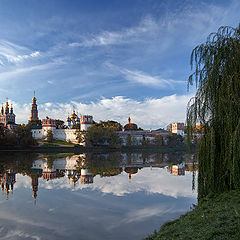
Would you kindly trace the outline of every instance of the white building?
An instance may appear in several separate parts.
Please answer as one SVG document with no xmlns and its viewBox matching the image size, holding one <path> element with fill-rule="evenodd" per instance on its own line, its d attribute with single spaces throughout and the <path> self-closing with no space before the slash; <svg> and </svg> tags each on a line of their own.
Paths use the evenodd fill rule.
<svg viewBox="0 0 240 240">
<path fill-rule="evenodd" d="M 182 136 L 184 136 L 184 123 L 176 122 L 174 123 L 172 123 L 171 126 L 171 132 L 174 133 L 178 134 Z"/>
<path fill-rule="evenodd" d="M 155 138 L 161 136 L 163 141 L 163 144 L 166 144 L 167 142 L 166 138 L 168 134 L 168 132 L 163 130 L 158 131 L 144 130 L 132 130 L 128 131 L 118 131 L 117 133 L 121 139 L 122 141 L 122 145 L 125 146 L 127 145 L 129 140 L 131 141 L 131 145 L 142 145 L 144 141 L 149 143 L 150 144 L 154 144 L 154 140 L 157 139 Z"/>
<path fill-rule="evenodd" d="M 32 134 L 33 138 L 38 139 L 46 139 L 48 131 L 51 130 L 53 134 L 53 138 L 57 140 L 60 140 L 74 143 L 78 143 L 77 136 L 77 131 L 79 130 L 70 128 L 68 129 L 56 129 L 56 121 L 53 119 L 47 118 L 42 120 L 42 128 L 32 129 Z M 79 121 L 80 126 L 80 130 L 84 131 L 87 131 L 88 127 L 92 125 L 93 124 L 93 120 L 92 116 L 87 115 L 84 115 L 80 116 L 81 121 Z M 73 119 L 75 123 L 75 119 L 73 117 Z M 68 126 L 72 128 L 72 125 Z M 72 117 L 73 113 L 72 115 L 69 117 Z"/>
</svg>

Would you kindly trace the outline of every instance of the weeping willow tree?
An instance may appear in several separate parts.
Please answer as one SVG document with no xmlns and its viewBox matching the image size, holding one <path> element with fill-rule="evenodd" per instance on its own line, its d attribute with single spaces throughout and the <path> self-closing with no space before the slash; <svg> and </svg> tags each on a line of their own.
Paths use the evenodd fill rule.
<svg viewBox="0 0 240 240">
<path fill-rule="evenodd" d="M 217 32 L 209 35 L 206 42 L 198 46 L 192 51 L 191 58 L 191 66 L 194 73 L 190 75 L 187 86 L 195 84 L 197 89 L 195 97 L 191 99 L 188 105 L 187 115 L 188 135 L 190 139 L 197 124 L 203 124 L 203 133 L 200 142 L 198 152 L 199 167 L 198 186 L 198 197 L 201 198 L 210 193 L 218 193 L 233 189 L 240 189 L 240 24 L 238 28 L 226 27 L 220 27 Z"/>
</svg>

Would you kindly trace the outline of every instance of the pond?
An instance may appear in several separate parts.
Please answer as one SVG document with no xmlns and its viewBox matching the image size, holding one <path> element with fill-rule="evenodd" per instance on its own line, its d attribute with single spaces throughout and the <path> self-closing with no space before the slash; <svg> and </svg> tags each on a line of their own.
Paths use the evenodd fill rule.
<svg viewBox="0 0 240 240">
<path fill-rule="evenodd" d="M 123 153 L 93 154 L 89 153 L 77 155 L 54 155 L 14 154 L 0 155 L 0 177 L 2 192 L 0 200 L 0 239 L 85 239 L 105 239 L 141 239 L 149 235 L 167 221 L 175 219 L 191 209 L 192 205 L 197 203 L 197 189 L 194 190 L 196 175 L 196 166 L 193 162 L 192 158 L 181 154 L 145 153 Z"/>
</svg>

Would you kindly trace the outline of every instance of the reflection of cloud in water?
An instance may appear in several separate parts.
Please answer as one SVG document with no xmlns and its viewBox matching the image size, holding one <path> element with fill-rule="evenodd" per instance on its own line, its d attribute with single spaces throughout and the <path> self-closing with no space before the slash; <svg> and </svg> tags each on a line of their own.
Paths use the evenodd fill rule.
<svg viewBox="0 0 240 240">
<path fill-rule="evenodd" d="M 166 169 L 156 168 L 143 168 L 137 172 L 139 173 L 133 175 L 131 180 L 128 179 L 127 175 L 124 171 L 119 175 L 111 177 L 106 177 L 100 178 L 100 176 L 94 176 L 94 184 L 85 185 L 78 182 L 73 188 L 73 184 L 65 177 L 48 181 L 39 181 L 39 188 L 52 189 L 70 189 L 74 191 L 81 189 L 88 189 L 100 191 L 105 194 L 112 194 L 118 196 L 122 196 L 133 193 L 141 191 L 145 191 L 149 194 L 163 194 L 167 196 L 176 197 L 192 197 L 197 198 L 197 191 L 192 192 L 192 172 L 186 172 L 186 176 L 174 176 L 169 174 Z M 16 188 L 19 186 L 27 188 L 31 188 L 31 183 L 29 177 L 24 177 L 18 174 L 18 178 L 15 187 Z"/>
</svg>

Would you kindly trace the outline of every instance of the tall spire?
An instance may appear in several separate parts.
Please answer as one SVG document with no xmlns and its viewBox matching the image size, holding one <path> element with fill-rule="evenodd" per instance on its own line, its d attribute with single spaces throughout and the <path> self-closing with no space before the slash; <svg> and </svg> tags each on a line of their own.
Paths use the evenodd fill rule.
<svg viewBox="0 0 240 240">
<path fill-rule="evenodd" d="M 35 89 L 34 92 L 34 96 L 32 100 L 32 104 L 31 115 L 30 119 L 31 121 L 34 120 L 38 120 L 38 113 L 37 106 L 36 102 L 37 100 L 35 96 Z"/>
<path fill-rule="evenodd" d="M 1 115 L 4 115 L 4 107 L 2 102 Z"/>
<path fill-rule="evenodd" d="M 11 103 L 10 113 L 13 114 L 13 105 Z"/>
<path fill-rule="evenodd" d="M 9 113 L 9 109 L 8 98 L 6 98 L 5 112 L 5 114 L 8 114 Z"/>
</svg>

